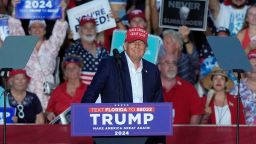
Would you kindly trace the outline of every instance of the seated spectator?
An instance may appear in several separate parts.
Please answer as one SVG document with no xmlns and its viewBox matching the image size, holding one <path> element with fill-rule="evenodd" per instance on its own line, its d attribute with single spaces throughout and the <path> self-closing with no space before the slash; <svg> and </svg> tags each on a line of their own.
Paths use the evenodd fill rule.
<svg viewBox="0 0 256 144">
<path fill-rule="evenodd" d="M 226 72 L 219 68 L 220 67 L 215 67 L 210 74 L 208 74 L 204 79 L 203 77 L 202 83 L 204 87 L 205 88 L 209 90 L 207 96 L 203 97 L 203 104 L 205 107 L 205 115 L 203 116 L 202 123 L 206 124 L 227 125 L 236 124 L 236 123 L 237 101 L 235 96 L 228 93 L 228 92 L 234 85 L 232 80 L 227 76 Z M 240 123 L 242 124 L 246 123 L 245 122 L 242 103 L 239 104 L 240 108 Z"/>
<path fill-rule="evenodd" d="M 87 86 L 81 82 L 80 77 L 81 70 L 82 66 L 82 61 L 80 57 L 76 56 L 68 56 L 64 58 L 62 66 L 63 66 L 64 76 L 65 82 L 64 82 L 55 89 L 52 93 L 46 110 L 47 116 L 47 120 L 51 121 L 52 120 L 58 115 L 65 111 L 65 110 L 71 106 L 71 103 L 80 103 L 83 95 L 85 92 L 87 88 Z"/>
<path fill-rule="evenodd" d="M 201 116 L 204 112 L 199 96 L 196 90 L 193 86 L 193 85 L 188 82 L 177 76 L 177 59 L 175 55 L 165 54 L 161 56 L 160 56 L 159 60 L 158 67 L 161 73 L 161 79 L 163 88 L 164 100 L 166 102 L 173 102 L 173 108 L 174 124 L 199 124 L 200 122 Z"/>
<path fill-rule="evenodd" d="M 17 117 L 13 118 L 15 122 L 20 123 L 29 123 L 42 124 L 44 123 L 44 119 L 42 107 L 40 102 L 36 94 L 26 91 L 30 79 L 31 78 L 27 75 L 25 70 L 17 69 L 19 70 L 12 70 L 9 74 L 9 78 L 8 82 L 10 86 L 10 93 L 8 96 L 10 106 L 16 108 L 16 116 Z"/>
<path fill-rule="evenodd" d="M 245 79 L 241 80 L 240 87 L 240 94 L 241 100 L 243 104 L 243 108 L 245 116 L 246 124 L 251 125 L 255 125 L 256 123 L 256 50 L 254 49 L 255 50 L 251 50 L 248 54 L 248 59 L 249 59 L 252 66 L 252 70 L 251 72 L 247 72 L 246 75 Z"/>
<path fill-rule="evenodd" d="M 95 38 L 97 33 L 96 32 L 96 20 L 91 17 L 83 17 L 80 21 L 79 31 L 80 37 L 69 49 L 65 52 L 65 56 L 73 55 L 77 55 L 81 57 L 83 60 L 83 65 L 81 75 L 82 82 L 89 86 L 95 74 L 98 69 L 99 64 L 103 58 L 107 56 L 108 54 L 106 49 L 96 43 Z"/>
</svg>

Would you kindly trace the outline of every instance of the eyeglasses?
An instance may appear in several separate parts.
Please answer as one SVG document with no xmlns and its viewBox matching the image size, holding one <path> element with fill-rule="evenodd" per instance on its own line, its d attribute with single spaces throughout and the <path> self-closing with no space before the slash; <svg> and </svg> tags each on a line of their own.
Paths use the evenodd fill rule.
<svg viewBox="0 0 256 144">
<path fill-rule="evenodd" d="M 157 64 L 161 65 L 172 66 L 176 66 L 177 64 L 177 62 L 165 62 L 167 61 L 160 63 Z"/>
<path fill-rule="evenodd" d="M 18 111 L 18 116 L 21 120 L 22 119 L 25 117 L 24 111 L 22 110 L 24 110 L 24 106 L 22 104 L 18 104 L 16 107 Z"/>
</svg>

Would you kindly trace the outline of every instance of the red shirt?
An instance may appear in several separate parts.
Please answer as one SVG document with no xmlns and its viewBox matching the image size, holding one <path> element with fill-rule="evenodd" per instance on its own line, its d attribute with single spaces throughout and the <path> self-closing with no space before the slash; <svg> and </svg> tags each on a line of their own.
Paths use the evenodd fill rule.
<svg viewBox="0 0 256 144">
<path fill-rule="evenodd" d="M 167 102 L 171 102 L 173 103 L 174 115 L 174 124 L 190 124 L 190 120 L 192 115 L 200 115 L 204 113 L 204 110 L 199 96 L 196 90 L 193 85 L 186 81 L 178 77 L 176 77 L 176 83 L 172 89 L 168 92 L 167 93 L 165 89 L 164 92 L 164 101 Z"/>
<path fill-rule="evenodd" d="M 242 41 L 242 46 L 245 50 L 246 46 L 247 48 L 250 43 L 251 41 L 249 34 L 249 30 L 248 32 L 249 28 L 248 28 L 246 29 L 245 30 L 244 37 Z"/>
<path fill-rule="evenodd" d="M 236 124 L 237 102 L 236 97 L 233 95 L 231 95 L 227 93 L 227 101 L 231 115 L 231 122 L 232 124 Z M 208 123 L 211 124 L 216 124 L 216 119 L 215 115 L 214 102 L 213 98 L 210 103 L 211 111 L 212 109 L 212 115 L 211 113 L 210 118 Z M 243 106 L 241 102 L 240 104 L 240 115 L 239 113 L 240 118 L 239 121 L 240 119 L 240 124 L 245 124 L 245 120 L 243 110 Z M 205 105 L 207 97 L 205 95 L 202 99 L 203 101 L 203 105 Z"/>
<path fill-rule="evenodd" d="M 64 111 L 69 107 L 71 106 L 71 103 L 80 103 L 82 98 L 84 94 L 87 89 L 87 86 L 83 83 L 81 82 L 79 87 L 77 88 L 74 96 L 71 96 L 66 92 L 67 88 L 67 82 L 64 82 L 55 89 L 52 93 L 46 110 L 48 112 L 54 112 L 54 113 L 56 116 L 63 112 Z"/>
</svg>

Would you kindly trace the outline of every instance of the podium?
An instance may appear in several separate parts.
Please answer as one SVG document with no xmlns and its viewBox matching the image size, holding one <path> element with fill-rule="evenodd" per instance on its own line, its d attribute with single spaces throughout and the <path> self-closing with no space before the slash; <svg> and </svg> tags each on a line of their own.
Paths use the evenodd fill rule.
<svg viewBox="0 0 256 144">
<path fill-rule="evenodd" d="M 172 103 L 104 103 L 100 104 L 72 104 L 71 109 L 71 136 L 93 136 L 94 141 L 98 144 L 151 144 L 160 142 L 165 144 L 165 135 L 172 135 L 172 114 Z"/>
</svg>

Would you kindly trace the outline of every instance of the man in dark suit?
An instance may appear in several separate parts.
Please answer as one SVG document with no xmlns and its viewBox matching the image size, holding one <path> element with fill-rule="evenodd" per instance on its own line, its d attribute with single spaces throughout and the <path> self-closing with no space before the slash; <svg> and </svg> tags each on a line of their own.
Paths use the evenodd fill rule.
<svg viewBox="0 0 256 144">
<path fill-rule="evenodd" d="M 96 73 L 92 81 L 82 99 L 82 103 L 95 103 L 100 93 L 102 103 L 110 103 L 127 102 L 132 103 L 155 102 L 163 102 L 162 86 L 161 84 L 160 73 L 157 67 L 153 64 L 147 61 L 142 58 L 145 52 L 147 47 L 147 43 L 148 33 L 143 29 L 137 27 L 131 28 L 127 31 L 124 47 L 124 51 L 119 56 L 119 53 L 114 53 L 114 56 L 108 57 L 102 60 Z M 165 137 L 151 137 L 147 140 L 146 144 L 159 143 L 165 143 Z"/>
<path fill-rule="evenodd" d="M 155 65 L 147 61 L 142 58 L 146 50 L 147 46 L 147 41 L 148 33 L 143 29 L 136 27 L 137 28 L 132 28 L 127 31 L 124 47 L 124 51 L 120 54 L 114 54 L 115 56 L 108 57 L 102 60 L 100 64 L 99 68 L 95 75 L 91 84 L 85 94 L 82 100 L 82 103 L 94 103 L 97 99 L 100 93 L 102 103 L 132 102 L 134 103 L 153 102 L 162 102 L 163 100 L 162 88 L 159 69 Z"/>
</svg>

